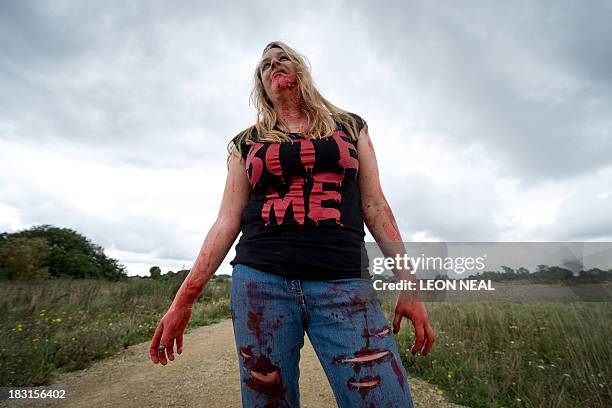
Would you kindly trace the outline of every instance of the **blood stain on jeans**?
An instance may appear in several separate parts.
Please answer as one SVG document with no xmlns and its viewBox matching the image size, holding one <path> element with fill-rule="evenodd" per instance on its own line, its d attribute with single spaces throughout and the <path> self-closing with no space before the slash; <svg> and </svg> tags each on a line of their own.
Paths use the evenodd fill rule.
<svg viewBox="0 0 612 408">
<path fill-rule="evenodd" d="M 259 354 L 253 351 L 253 344 L 240 348 L 240 357 L 242 358 L 244 367 L 251 376 L 245 380 L 245 384 L 250 388 L 269 397 L 274 403 L 270 406 L 277 406 L 280 400 L 285 400 L 285 396 L 287 391 L 282 385 L 281 367 L 274 365 L 268 356 L 272 353 L 273 349 L 269 343 L 274 339 L 274 334 L 280 327 L 282 323 L 282 314 L 270 325 L 269 330 L 264 329 L 264 315 L 265 305 L 256 283 L 251 282 L 246 285 L 248 302 L 248 319 L 246 324 L 248 329 L 253 333 L 258 342 Z"/>
<path fill-rule="evenodd" d="M 346 311 L 347 318 L 352 322 L 355 329 L 359 328 L 355 326 L 360 322 L 363 326 L 362 335 L 365 341 L 365 346 L 350 356 L 343 355 L 335 357 L 333 361 L 337 364 L 350 364 L 354 370 L 356 374 L 360 373 L 362 367 L 371 367 L 375 364 L 390 362 L 391 366 L 401 388 L 404 389 L 404 375 L 395 357 L 391 351 L 377 348 L 371 348 L 370 343 L 371 337 L 383 338 L 385 336 L 389 335 L 391 331 L 387 323 L 381 328 L 370 330 L 368 318 L 368 310 L 369 302 L 361 298 L 361 293 L 352 292 L 334 285 L 330 289 L 336 293 L 341 293 L 349 296 L 350 302 Z M 373 388 L 379 385 L 380 381 L 380 376 L 373 377 L 367 376 L 362 378 L 357 379 L 353 377 L 347 381 L 347 386 L 351 389 L 358 389 L 362 399 Z M 363 322 L 362 324 L 360 319 L 355 319 L 355 314 L 361 315 L 363 312 Z M 378 378 L 378 381 L 374 381 L 373 378 Z"/>
<path fill-rule="evenodd" d="M 391 361 L 392 368 L 395 375 L 400 386 L 401 386 L 402 390 L 404 390 L 404 375 L 402 369 L 395 358 L 394 357 Z"/>
<path fill-rule="evenodd" d="M 392 354 L 390 351 L 381 349 L 367 349 L 363 348 L 358 351 L 352 356 L 338 356 L 334 358 L 334 363 L 339 364 L 348 364 L 353 368 L 356 374 L 360 373 L 362 367 L 372 367 L 376 364 L 387 362 L 392 359 Z"/>
<path fill-rule="evenodd" d="M 369 376 L 358 379 L 350 378 L 347 382 L 347 386 L 351 389 L 356 389 L 359 393 L 362 399 L 365 398 L 368 393 L 373 389 L 379 385 L 381 380 L 379 376 Z"/>
<path fill-rule="evenodd" d="M 258 310 L 257 311 L 253 311 L 249 310 L 248 313 L 247 328 L 253 332 L 256 337 L 260 346 L 266 345 L 267 341 L 265 338 L 264 333 L 261 328 L 261 324 L 263 312 Z"/>
<path fill-rule="evenodd" d="M 251 377 L 245 380 L 246 385 L 252 389 L 267 396 L 271 399 L 276 400 L 281 400 L 285 398 L 286 390 L 282 385 L 281 372 L 280 368 L 272 363 L 270 359 L 265 355 L 259 356 L 255 356 L 252 350 L 252 346 L 240 347 L 240 355 L 243 361 L 244 367 Z"/>
</svg>

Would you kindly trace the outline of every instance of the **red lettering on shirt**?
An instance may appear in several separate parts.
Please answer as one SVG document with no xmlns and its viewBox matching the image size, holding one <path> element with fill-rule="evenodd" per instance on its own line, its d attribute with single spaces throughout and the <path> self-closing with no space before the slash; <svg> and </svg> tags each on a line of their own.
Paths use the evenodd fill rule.
<svg viewBox="0 0 612 408">
<path fill-rule="evenodd" d="M 304 225 L 305 214 L 304 199 L 302 187 L 304 182 L 303 177 L 292 177 L 292 181 L 289 192 L 282 198 L 280 196 L 277 192 L 270 187 L 266 196 L 265 202 L 262 209 L 262 217 L 266 226 L 270 224 L 270 215 L 273 208 L 278 225 L 282 224 L 284 219 L 285 214 L 290 204 L 292 204 L 295 219 L 300 225 Z"/>
<path fill-rule="evenodd" d="M 300 140 L 299 158 L 306 174 L 302 176 L 290 177 L 289 190 L 283 197 L 270 185 L 263 204 L 261 215 L 266 227 L 270 225 L 271 212 L 274 211 L 275 218 L 278 225 L 282 225 L 290 204 L 292 206 L 295 222 L 303 226 L 306 216 L 318 225 L 320 221 L 331 219 L 340 224 L 341 215 L 338 205 L 342 198 L 341 194 L 338 190 L 342 185 L 345 176 L 344 172 L 321 172 L 313 174 L 314 166 L 316 162 L 315 147 L 312 140 Z M 356 157 L 351 156 L 351 149 L 356 156 L 357 151 L 354 145 L 342 137 L 348 137 L 345 132 L 337 131 L 331 135 L 338 148 L 339 156 L 338 165 L 344 169 L 359 169 L 359 163 Z M 281 143 L 268 144 L 265 154 L 265 165 L 268 172 L 275 176 L 283 178 L 283 170 L 281 164 Z M 247 158 L 247 169 L 251 168 L 251 184 L 254 188 L 261 176 L 263 169 L 263 161 L 254 155 L 265 145 L 257 142 L 250 151 Z M 305 211 L 304 185 L 309 178 L 313 179 L 308 201 L 308 215 Z M 322 202 L 333 199 L 337 204 L 333 207 L 323 207 Z M 324 189 L 326 183 L 335 184 L 336 189 Z"/>
<path fill-rule="evenodd" d="M 260 143 L 257 143 L 252 146 L 247 156 L 246 163 L 247 175 L 249 174 L 249 170 L 251 170 L 249 178 L 250 183 L 253 188 L 259 181 L 263 170 L 263 163 L 261 159 L 255 156 L 258 151 L 264 146 Z"/>
<path fill-rule="evenodd" d="M 323 183 L 335 183 L 337 187 L 339 187 L 343 178 L 343 174 L 328 172 L 314 174 L 314 184 L 311 191 L 309 199 L 309 208 L 308 217 L 314 221 L 318 225 L 319 221 L 321 220 L 333 218 L 338 223 L 340 223 L 340 211 L 336 208 L 322 207 L 321 203 L 325 200 L 335 200 L 340 203 L 341 195 L 338 191 L 332 190 L 323 190 Z"/>
<path fill-rule="evenodd" d="M 282 176 L 282 168 L 280 162 L 279 156 L 280 148 L 280 144 L 271 144 L 267 149 L 265 157 L 266 167 L 271 174 L 278 176 Z"/>
<path fill-rule="evenodd" d="M 345 169 L 351 168 L 352 169 L 359 169 L 359 164 L 358 160 L 350 155 L 350 150 L 357 152 L 357 151 L 354 145 L 344 140 L 340 135 L 346 136 L 345 132 L 335 131 L 332 136 L 336 142 L 339 148 L 340 156 L 339 164 Z"/>
<path fill-rule="evenodd" d="M 300 158 L 303 166 L 308 174 L 312 174 L 312 170 L 314 166 L 315 160 L 315 149 L 312 140 L 302 140 L 300 148 Z"/>
</svg>

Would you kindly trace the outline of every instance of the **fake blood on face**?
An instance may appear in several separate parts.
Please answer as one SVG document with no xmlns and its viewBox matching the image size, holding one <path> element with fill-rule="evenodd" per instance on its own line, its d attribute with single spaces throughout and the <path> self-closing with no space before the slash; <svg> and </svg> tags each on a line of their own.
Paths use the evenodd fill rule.
<svg viewBox="0 0 612 408">
<path fill-rule="evenodd" d="M 271 80 L 271 88 L 273 92 L 277 92 L 282 89 L 287 89 L 297 91 L 297 77 L 293 74 L 287 74 L 283 72 L 275 72 Z"/>
</svg>

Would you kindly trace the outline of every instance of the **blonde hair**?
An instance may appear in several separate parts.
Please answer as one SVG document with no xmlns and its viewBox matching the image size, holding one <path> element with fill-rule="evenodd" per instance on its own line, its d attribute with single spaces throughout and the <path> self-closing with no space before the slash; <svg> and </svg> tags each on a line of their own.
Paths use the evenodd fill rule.
<svg viewBox="0 0 612 408">
<path fill-rule="evenodd" d="M 358 139 L 357 128 L 358 124 L 354 116 L 350 113 L 334 105 L 321 95 L 315 86 L 311 74 L 311 68 L 307 58 L 281 41 L 272 41 L 263 49 L 262 56 L 271 48 L 280 48 L 294 64 L 298 81 L 298 96 L 302 102 L 301 106 L 308 119 L 308 126 L 303 135 L 306 138 L 318 139 L 330 136 L 336 129 L 336 123 L 341 124 L 354 142 Z M 266 142 L 275 143 L 292 140 L 285 132 L 275 129 L 278 123 L 282 121 L 277 115 L 273 105 L 266 93 L 261 76 L 260 63 L 258 63 L 255 71 L 253 88 L 250 95 L 250 99 L 257 111 L 255 124 L 245 129 L 237 135 L 237 143 L 234 143 L 234 139 L 228 144 L 228 151 L 231 156 L 232 145 L 238 148 L 238 153 L 242 156 L 242 142 L 248 145 L 258 142 Z"/>
</svg>

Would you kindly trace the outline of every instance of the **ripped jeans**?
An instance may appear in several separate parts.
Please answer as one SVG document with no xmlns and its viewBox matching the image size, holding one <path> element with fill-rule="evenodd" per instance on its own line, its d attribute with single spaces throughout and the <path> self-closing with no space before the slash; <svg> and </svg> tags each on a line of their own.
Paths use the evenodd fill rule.
<svg viewBox="0 0 612 408">
<path fill-rule="evenodd" d="M 236 264 L 233 270 L 230 299 L 240 372 L 242 407 L 300 407 L 299 385 L 298 387 L 300 350 L 304 344 L 304 332 L 308 335 L 332 388 L 338 406 L 342 408 L 367 407 L 392 407 L 413 408 L 413 402 L 406 371 L 402 365 L 392 331 L 381 309 L 379 300 L 369 279 L 357 278 L 319 281 L 290 279 L 258 270 L 243 264 Z"/>
</svg>

